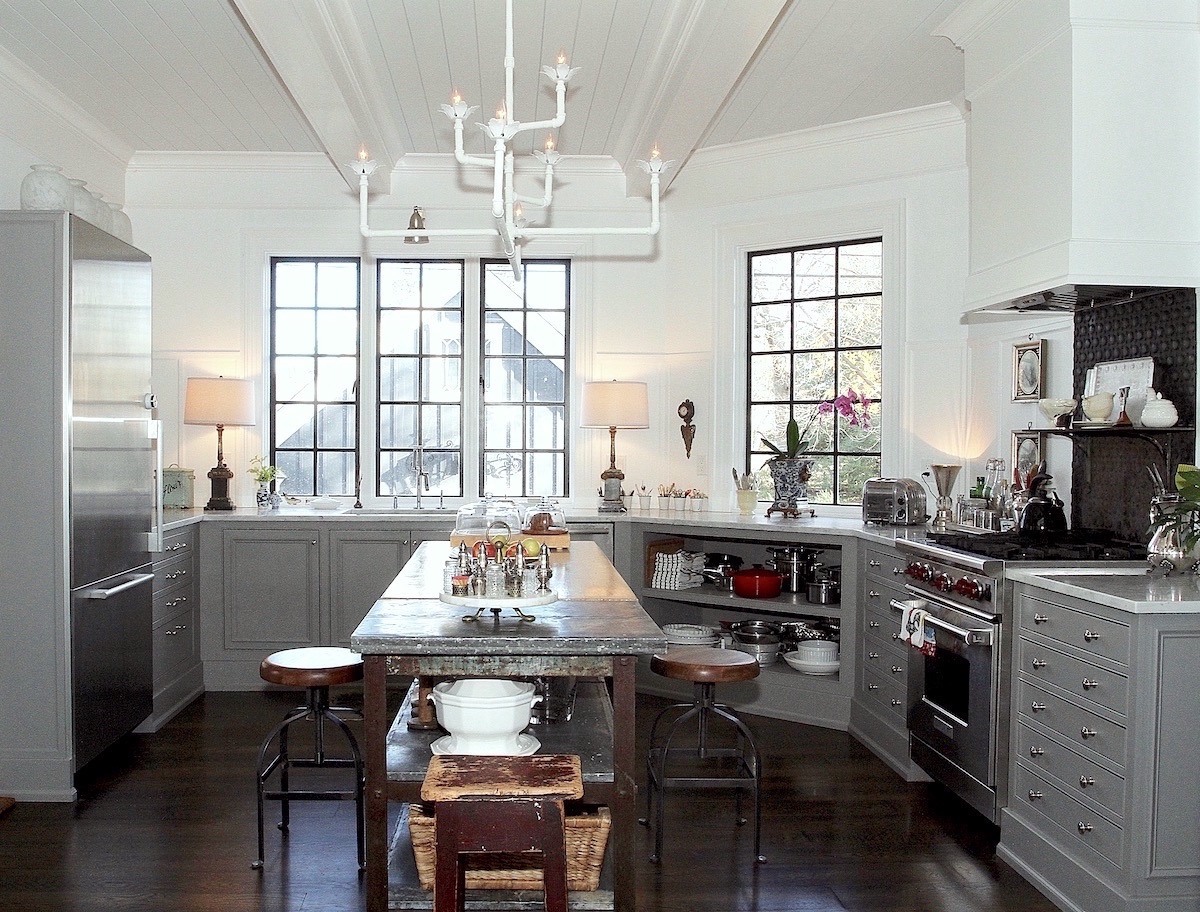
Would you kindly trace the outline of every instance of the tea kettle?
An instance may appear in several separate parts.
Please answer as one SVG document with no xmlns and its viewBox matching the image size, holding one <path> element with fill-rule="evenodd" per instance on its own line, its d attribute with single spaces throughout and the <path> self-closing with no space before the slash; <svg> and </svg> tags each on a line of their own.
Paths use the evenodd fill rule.
<svg viewBox="0 0 1200 912">
<path fill-rule="evenodd" d="M 1018 529 L 1020 533 L 1043 533 L 1064 532 L 1068 529 L 1062 501 L 1057 496 L 1051 484 L 1052 476 L 1040 472 L 1031 479 L 1028 488 L 1028 499 L 1021 511 Z"/>
</svg>

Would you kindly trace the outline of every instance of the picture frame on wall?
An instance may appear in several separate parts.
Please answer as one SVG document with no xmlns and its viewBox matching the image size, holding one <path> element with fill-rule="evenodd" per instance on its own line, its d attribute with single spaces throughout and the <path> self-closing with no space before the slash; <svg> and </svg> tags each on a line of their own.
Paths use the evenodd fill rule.
<svg viewBox="0 0 1200 912">
<path fill-rule="evenodd" d="M 1012 431 L 1011 452 L 1011 464 L 1014 470 L 1014 475 L 1019 481 L 1019 486 L 1023 489 L 1027 487 L 1027 482 L 1036 472 L 1043 459 L 1044 441 L 1044 434 L 1038 431 L 1028 430 Z"/>
<path fill-rule="evenodd" d="M 1015 344 L 1013 354 L 1013 382 L 1012 401 L 1036 401 L 1041 398 L 1045 375 L 1045 339 L 1036 339 Z"/>
</svg>

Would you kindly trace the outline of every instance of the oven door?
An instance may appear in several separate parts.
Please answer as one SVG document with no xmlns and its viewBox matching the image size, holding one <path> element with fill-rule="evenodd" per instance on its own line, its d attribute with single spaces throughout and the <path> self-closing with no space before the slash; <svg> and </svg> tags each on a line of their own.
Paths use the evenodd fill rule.
<svg viewBox="0 0 1200 912">
<path fill-rule="evenodd" d="M 963 609 L 921 592 L 917 599 L 893 603 L 894 608 L 915 607 L 927 611 L 926 630 L 934 633 L 934 647 L 931 654 L 914 652 L 909 665 L 909 723 L 913 759 L 940 782 L 952 777 L 945 770 L 958 771 L 992 794 L 986 799 L 993 803 L 996 780 L 996 728 L 998 720 L 1000 630 L 998 621 Z"/>
</svg>

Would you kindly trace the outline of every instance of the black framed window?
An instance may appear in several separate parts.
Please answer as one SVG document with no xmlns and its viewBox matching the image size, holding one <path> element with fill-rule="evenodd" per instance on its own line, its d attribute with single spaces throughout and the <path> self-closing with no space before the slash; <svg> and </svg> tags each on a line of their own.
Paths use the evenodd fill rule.
<svg viewBox="0 0 1200 912">
<path fill-rule="evenodd" d="M 746 378 L 748 426 L 746 452 L 748 465 L 759 477 L 761 497 L 768 498 L 773 486 L 763 464 L 774 454 L 760 442 L 764 437 L 783 448 L 789 417 L 794 416 L 806 434 L 804 454 L 813 460 L 809 485 L 810 502 L 828 504 L 860 504 L 863 482 L 880 474 L 883 310 L 882 239 L 877 237 L 748 253 Z M 854 418 L 821 405 L 851 393 L 871 401 L 865 408 L 856 408 Z"/>
<path fill-rule="evenodd" d="M 270 302 L 271 461 L 284 473 L 287 492 L 300 495 L 342 495 L 354 492 L 357 464 L 359 355 L 360 267 L 357 258 L 315 257 L 279 257 L 271 259 Z"/>
</svg>

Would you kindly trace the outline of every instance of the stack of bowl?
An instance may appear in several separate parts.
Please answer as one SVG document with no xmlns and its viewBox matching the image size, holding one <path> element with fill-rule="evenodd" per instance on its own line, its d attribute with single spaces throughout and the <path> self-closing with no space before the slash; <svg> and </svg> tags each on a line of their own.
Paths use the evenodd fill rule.
<svg viewBox="0 0 1200 912">
<path fill-rule="evenodd" d="M 832 674 L 840 668 L 839 651 L 839 643 L 827 640 L 807 640 L 797 644 L 795 651 L 789 652 L 784 655 L 785 662 L 794 669 L 809 674 Z"/>
<path fill-rule="evenodd" d="M 777 661 L 780 652 L 782 637 L 780 625 L 774 622 L 758 620 L 736 622 L 732 626 L 733 644 L 734 648 L 754 656 L 760 665 L 768 665 Z"/>
</svg>

